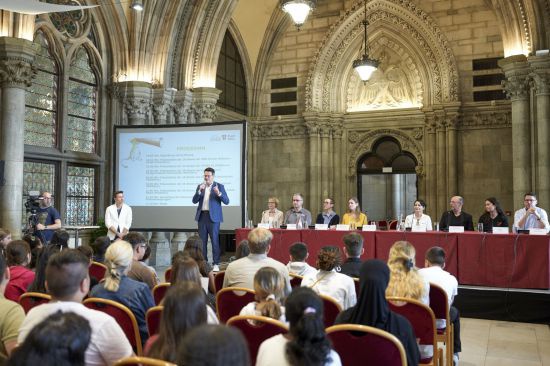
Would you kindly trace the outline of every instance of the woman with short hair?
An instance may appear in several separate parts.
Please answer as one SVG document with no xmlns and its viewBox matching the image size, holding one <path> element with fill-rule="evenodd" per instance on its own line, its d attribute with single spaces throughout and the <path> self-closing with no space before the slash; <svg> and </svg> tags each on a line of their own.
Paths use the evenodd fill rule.
<svg viewBox="0 0 550 366">
<path fill-rule="evenodd" d="M 268 210 L 263 211 L 261 218 L 261 223 L 265 224 L 269 224 L 271 228 L 279 228 L 284 222 L 284 214 L 282 211 L 278 210 L 279 200 L 277 197 L 269 197 L 267 202 L 268 206 Z"/>
</svg>

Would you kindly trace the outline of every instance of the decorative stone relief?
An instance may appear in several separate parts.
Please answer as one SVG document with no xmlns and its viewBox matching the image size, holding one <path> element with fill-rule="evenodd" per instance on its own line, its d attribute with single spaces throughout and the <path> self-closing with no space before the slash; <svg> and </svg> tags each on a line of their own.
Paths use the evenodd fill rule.
<svg viewBox="0 0 550 366">
<path fill-rule="evenodd" d="M 129 119 L 130 118 L 136 118 L 145 119 L 150 111 L 151 107 L 150 101 L 146 99 L 141 99 L 135 98 L 137 99 L 125 99 L 123 103 L 125 111 Z"/>
<path fill-rule="evenodd" d="M 210 103 L 204 102 L 199 104 L 195 104 L 194 109 L 195 115 L 198 121 L 211 121 L 216 117 L 217 109 L 216 103 Z"/>
<path fill-rule="evenodd" d="M 289 123 L 285 122 L 285 123 L 256 124 L 251 127 L 251 134 L 254 140 L 260 140 L 295 138 L 303 138 L 307 136 L 309 132 L 307 127 L 302 124 L 292 123 L 294 122 Z"/>
<path fill-rule="evenodd" d="M 502 83 L 505 92 L 508 98 L 512 100 L 524 100 L 529 97 L 530 89 L 529 80 L 526 74 L 515 74 L 517 75 L 507 76 L 507 79 L 502 81 Z"/>
<path fill-rule="evenodd" d="M 32 80 L 37 73 L 36 67 L 22 60 L 10 59 L 0 60 L 0 83 L 4 86 L 24 88 L 32 86 Z"/>
<path fill-rule="evenodd" d="M 465 113 L 461 126 L 464 128 L 492 128 L 511 127 L 512 123 L 511 118 L 511 110 L 506 110 L 500 111 L 496 110 L 494 111 L 481 112 L 469 113 Z"/>
</svg>

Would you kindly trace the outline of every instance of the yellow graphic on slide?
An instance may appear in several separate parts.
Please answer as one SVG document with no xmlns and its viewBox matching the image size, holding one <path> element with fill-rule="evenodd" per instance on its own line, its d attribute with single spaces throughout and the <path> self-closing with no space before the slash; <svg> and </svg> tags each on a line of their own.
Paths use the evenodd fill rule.
<svg viewBox="0 0 550 366">
<path fill-rule="evenodd" d="M 139 148 L 139 144 L 144 144 L 157 147 L 161 147 L 162 138 L 157 139 L 139 138 L 133 138 L 129 141 L 132 146 L 128 156 L 126 159 L 123 159 L 121 165 L 125 168 L 129 167 L 126 161 L 141 161 L 141 152 Z"/>
</svg>

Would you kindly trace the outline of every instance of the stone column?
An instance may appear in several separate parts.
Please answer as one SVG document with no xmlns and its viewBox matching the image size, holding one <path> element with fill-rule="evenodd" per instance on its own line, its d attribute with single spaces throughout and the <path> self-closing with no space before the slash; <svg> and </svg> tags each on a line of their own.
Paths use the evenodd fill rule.
<svg viewBox="0 0 550 366">
<path fill-rule="evenodd" d="M 209 87 L 201 87 L 193 89 L 194 109 L 196 117 L 198 123 L 212 122 L 216 115 L 217 111 L 216 103 L 218 101 L 221 90 L 215 88 Z"/>
<path fill-rule="evenodd" d="M 457 159 L 458 152 L 457 135 L 458 119 L 458 115 L 454 114 L 456 115 L 446 116 L 446 120 L 447 146 L 446 150 L 448 155 L 447 158 L 447 170 L 448 174 L 447 181 L 447 199 L 452 196 L 458 194 Z"/>
<path fill-rule="evenodd" d="M 151 237 L 149 240 L 149 244 L 151 248 L 151 255 L 149 259 L 149 264 L 156 267 L 161 266 L 169 266 L 171 257 L 171 250 L 169 242 L 166 238 L 165 233 L 161 232 L 153 232 Z"/>
<path fill-rule="evenodd" d="M 175 232 L 170 244 L 170 253 L 171 257 L 178 251 L 180 251 L 184 249 L 185 243 L 188 237 L 188 233 L 182 232 Z"/>
<path fill-rule="evenodd" d="M 128 125 L 141 125 L 148 124 L 149 114 L 151 110 L 151 93 L 152 95 L 151 83 L 139 81 L 126 81 L 124 82 L 119 82 L 118 85 L 119 92 L 123 101 L 124 110 L 126 114 L 128 122 Z"/>
<path fill-rule="evenodd" d="M 532 168 L 531 149 L 533 141 L 531 141 L 529 96 L 530 92 L 528 77 L 529 72 L 527 63 L 524 55 L 511 56 L 499 61 L 499 65 L 503 70 L 505 75 L 504 88 L 507 95 L 511 100 L 512 116 L 513 169 L 513 199 L 516 204 L 523 201 L 523 197 L 525 193 L 532 190 Z"/>
<path fill-rule="evenodd" d="M 318 204 L 314 205 L 315 200 L 320 200 L 319 183 L 321 179 L 320 174 L 320 166 L 319 162 L 320 154 L 319 144 L 320 132 L 319 127 L 316 122 L 312 120 L 308 121 L 306 119 L 306 126 L 309 138 L 309 191 L 308 202 L 304 203 L 306 208 L 312 212 L 318 212 Z"/>
<path fill-rule="evenodd" d="M 532 70 L 531 77 L 534 81 L 535 101 L 535 113 L 536 117 L 535 124 L 536 146 L 535 167 L 536 171 L 535 178 L 535 188 L 538 200 L 538 206 L 546 208 L 550 208 L 550 114 L 550 57 L 546 56 L 531 56 L 528 60 Z"/>
<path fill-rule="evenodd" d="M 169 90 L 161 89 L 153 89 L 152 92 L 153 108 L 153 112 L 154 124 L 159 125 L 169 124 L 170 111 L 172 108 L 173 92 Z"/>
<path fill-rule="evenodd" d="M 329 158 L 330 157 L 329 144 L 330 146 L 331 129 L 329 124 L 325 122 L 320 128 L 321 150 L 321 162 L 320 166 L 321 172 L 321 185 L 320 196 L 318 200 L 319 202 L 327 196 L 333 194 L 330 190 L 330 180 L 329 176 L 333 168 Z M 320 203 L 316 202 L 319 208 L 321 208 Z"/>
<path fill-rule="evenodd" d="M 36 70 L 33 65 L 35 55 L 40 46 L 22 38 L 0 37 L 0 75 L 1 97 L 0 112 L 1 122 L 0 135 L 0 160 L 5 161 L 3 181 L 0 185 L 0 227 L 10 230 L 15 240 L 21 237 L 22 221 L 22 201 L 23 179 L 24 151 L 25 89 L 31 86 L 31 80 L 36 75 Z"/>
<path fill-rule="evenodd" d="M 402 184 L 401 180 L 403 175 L 397 174 L 391 174 L 392 190 L 392 212 L 389 216 L 397 218 L 400 213 L 403 220 L 407 214 L 404 209 L 403 204 L 403 200 L 401 192 L 402 192 Z"/>
<path fill-rule="evenodd" d="M 193 117 L 190 121 L 189 117 L 193 115 L 191 107 L 192 107 L 193 92 L 189 90 L 180 90 L 175 92 L 174 112 L 176 120 L 175 124 L 181 124 L 194 123 L 195 121 Z"/>
<path fill-rule="evenodd" d="M 344 192 L 346 184 L 346 160 L 342 142 L 343 132 L 343 128 L 341 124 L 338 124 L 333 130 L 334 149 L 333 156 L 333 174 L 332 179 L 334 183 L 334 190 L 332 193 L 336 202 L 334 209 L 337 212 L 342 212 L 345 207 L 345 192 Z"/>
<path fill-rule="evenodd" d="M 446 143 L 445 122 L 443 117 L 436 117 L 437 151 L 436 153 L 437 157 L 436 169 L 437 179 L 436 189 L 437 203 L 437 212 L 441 213 L 446 210 L 448 197 L 446 195 L 447 188 L 446 179 L 447 175 L 446 168 Z"/>
<path fill-rule="evenodd" d="M 426 122 L 427 142 L 427 151 L 426 168 L 425 172 L 426 176 L 426 190 L 427 190 L 425 198 L 432 215 L 437 214 L 437 185 L 436 156 L 436 125 L 432 116 Z"/>
</svg>

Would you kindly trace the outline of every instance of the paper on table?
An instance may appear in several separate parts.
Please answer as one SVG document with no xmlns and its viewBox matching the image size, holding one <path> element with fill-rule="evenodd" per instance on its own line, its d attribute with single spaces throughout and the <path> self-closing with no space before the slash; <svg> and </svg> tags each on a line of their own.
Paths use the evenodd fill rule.
<svg viewBox="0 0 550 366">
<path fill-rule="evenodd" d="M 86 9 L 97 7 L 99 5 L 84 6 L 62 5 L 53 4 L 40 2 L 37 0 L 0 0 L 0 9 L 24 14 L 36 15 L 38 14 L 58 12 L 63 12 Z"/>
</svg>

